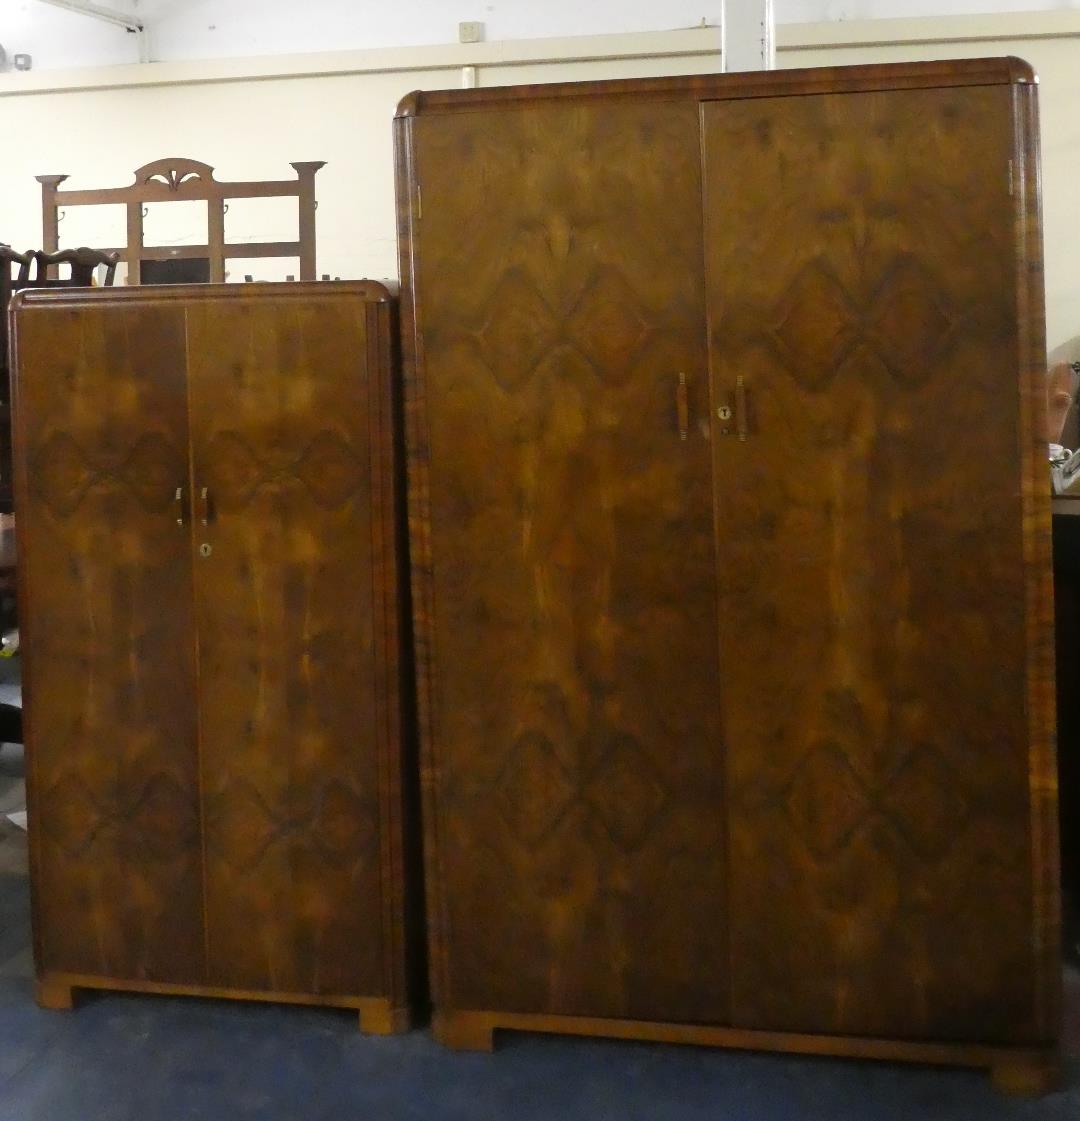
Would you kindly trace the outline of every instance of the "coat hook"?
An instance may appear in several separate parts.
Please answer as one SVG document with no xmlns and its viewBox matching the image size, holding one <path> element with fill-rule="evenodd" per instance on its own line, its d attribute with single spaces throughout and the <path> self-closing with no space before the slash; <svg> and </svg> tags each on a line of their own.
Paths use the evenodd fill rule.
<svg viewBox="0 0 1080 1121">
<path fill-rule="evenodd" d="M 64 220 L 66 216 L 66 210 L 61 209 L 57 211 L 57 217 L 56 219 L 58 223 Z"/>
<path fill-rule="evenodd" d="M 144 205 L 141 209 L 141 216 L 145 219 L 148 215 L 148 207 Z"/>
</svg>

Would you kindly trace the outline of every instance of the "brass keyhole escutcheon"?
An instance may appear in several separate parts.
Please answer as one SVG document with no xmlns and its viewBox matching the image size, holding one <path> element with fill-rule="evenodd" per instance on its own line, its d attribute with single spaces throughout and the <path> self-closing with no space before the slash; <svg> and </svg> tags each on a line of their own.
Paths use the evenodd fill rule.
<svg viewBox="0 0 1080 1121">
<path fill-rule="evenodd" d="M 212 554 L 212 546 L 208 543 L 202 543 L 199 547 L 199 555 L 205 558 L 208 557 Z"/>
<path fill-rule="evenodd" d="M 729 421 L 732 417 L 732 408 L 728 405 L 718 406 L 717 413 L 718 418 L 722 421 Z"/>
</svg>

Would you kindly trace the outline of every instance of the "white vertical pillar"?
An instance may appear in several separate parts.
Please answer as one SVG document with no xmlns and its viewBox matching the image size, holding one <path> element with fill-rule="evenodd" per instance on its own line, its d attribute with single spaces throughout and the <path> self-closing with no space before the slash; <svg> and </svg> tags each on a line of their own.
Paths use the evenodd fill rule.
<svg viewBox="0 0 1080 1121">
<path fill-rule="evenodd" d="M 772 0 L 724 0 L 722 22 L 722 65 L 725 72 L 775 69 L 775 18 Z"/>
</svg>

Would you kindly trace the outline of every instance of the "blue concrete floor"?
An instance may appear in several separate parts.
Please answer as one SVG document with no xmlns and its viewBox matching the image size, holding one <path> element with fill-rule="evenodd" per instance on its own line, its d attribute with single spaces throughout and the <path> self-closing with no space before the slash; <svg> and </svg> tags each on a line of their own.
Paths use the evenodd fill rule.
<svg viewBox="0 0 1080 1121">
<path fill-rule="evenodd" d="M 28 946 L 29 925 L 26 877 L 0 874 L 0 1101 L 0 1121 L 407 1121 L 720 1121 L 999 1121 L 1080 1118 L 1080 1060 L 1070 1062 L 1068 1089 L 1036 1102 L 1000 1098 L 982 1073 L 718 1052 L 698 1048 L 504 1034 L 494 1055 L 450 1053 L 423 1031 L 391 1039 L 360 1036 L 353 1015 L 333 1011 L 175 998 L 104 995 L 86 997 L 74 1012 L 43 1012 L 32 1002 Z"/>
</svg>

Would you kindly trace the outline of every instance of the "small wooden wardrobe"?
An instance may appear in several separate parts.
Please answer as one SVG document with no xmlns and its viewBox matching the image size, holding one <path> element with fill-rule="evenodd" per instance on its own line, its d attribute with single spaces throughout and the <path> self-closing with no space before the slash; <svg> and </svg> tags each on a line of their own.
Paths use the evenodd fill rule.
<svg viewBox="0 0 1080 1121">
<path fill-rule="evenodd" d="M 1003 1086 L 1039 1082 L 1052 1069 L 1060 992 L 1048 496 L 1040 416 L 1045 368 L 1035 76 L 1015 58 L 423 93 L 403 101 L 396 122 L 414 610 L 417 635 L 432 980 L 438 1035 L 453 1046 L 490 1047 L 493 1028 L 513 1027 L 993 1066 Z"/>
<path fill-rule="evenodd" d="M 50 1007 L 69 1006 L 73 989 L 98 986 L 353 1006 L 368 1031 L 402 1030 L 408 1019 L 406 842 L 403 823 L 402 669 L 393 370 L 396 349 L 393 295 L 377 283 L 44 290 L 19 296 L 13 313 L 16 474 L 26 709 L 34 928 L 39 1000 Z"/>
</svg>

